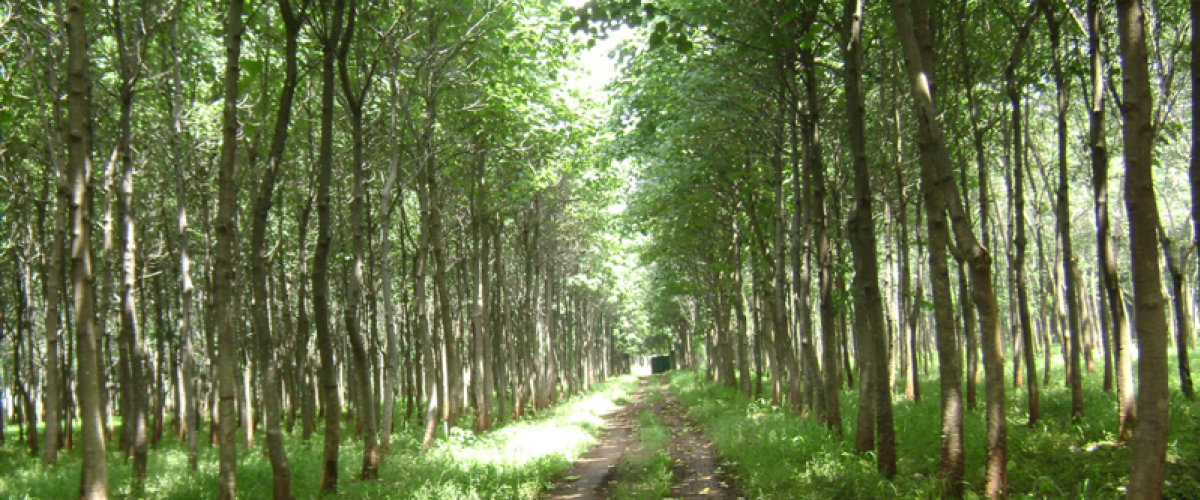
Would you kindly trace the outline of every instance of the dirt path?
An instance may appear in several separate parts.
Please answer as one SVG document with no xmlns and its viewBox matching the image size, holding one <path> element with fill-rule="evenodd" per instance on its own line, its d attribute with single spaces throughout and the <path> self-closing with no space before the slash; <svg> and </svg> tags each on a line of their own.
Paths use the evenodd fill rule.
<svg viewBox="0 0 1200 500">
<path fill-rule="evenodd" d="M 605 416 L 605 426 L 599 444 L 583 455 L 563 477 L 547 494 L 546 499 L 595 500 L 608 498 L 608 486 L 614 477 L 620 459 L 636 444 L 635 429 L 638 424 L 638 414 L 644 406 L 644 393 L 647 387 L 646 379 L 644 379 L 626 404 Z"/>
<path fill-rule="evenodd" d="M 674 464 L 673 471 L 675 482 L 670 488 L 671 498 L 688 499 L 737 499 L 741 498 L 721 471 L 715 451 L 711 444 L 685 415 L 684 408 L 670 392 L 665 380 L 655 377 L 644 380 L 627 404 L 605 417 L 606 425 L 599 444 L 582 457 L 547 494 L 546 499 L 565 499 L 580 500 L 609 498 L 610 485 L 620 480 L 618 464 L 630 452 L 639 448 L 637 433 L 639 411 L 649 408 L 656 412 L 673 437 L 668 450 Z M 659 392 L 663 395 L 656 404 L 647 405 L 646 391 Z"/>
<path fill-rule="evenodd" d="M 663 423 L 671 429 L 674 436 L 671 443 L 669 452 L 675 465 L 674 471 L 676 482 L 671 488 L 672 498 L 723 499 L 733 500 L 740 498 L 720 469 L 717 455 L 711 443 L 686 416 L 685 409 L 670 391 L 665 382 L 660 389 L 664 394 L 664 401 L 656 408 Z"/>
</svg>

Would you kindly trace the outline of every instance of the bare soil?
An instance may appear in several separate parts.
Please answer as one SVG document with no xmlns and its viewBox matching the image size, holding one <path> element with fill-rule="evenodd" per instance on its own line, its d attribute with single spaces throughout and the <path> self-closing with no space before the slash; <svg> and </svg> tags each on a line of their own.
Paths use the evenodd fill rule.
<svg viewBox="0 0 1200 500">
<path fill-rule="evenodd" d="M 668 450 L 674 464 L 673 471 L 675 481 L 671 488 L 671 498 L 686 499 L 741 499 L 730 479 L 720 469 L 719 460 L 711 443 L 687 417 L 682 406 L 670 392 L 665 380 L 659 377 L 645 379 L 626 404 L 604 417 L 606 425 L 599 443 L 573 465 L 546 495 L 547 499 L 591 500 L 609 498 L 610 486 L 620 481 L 619 464 L 622 458 L 640 448 L 637 439 L 638 414 L 648 407 L 654 410 L 673 436 Z M 664 396 L 657 404 L 647 405 L 645 396 L 647 391 L 661 392 Z"/>
</svg>

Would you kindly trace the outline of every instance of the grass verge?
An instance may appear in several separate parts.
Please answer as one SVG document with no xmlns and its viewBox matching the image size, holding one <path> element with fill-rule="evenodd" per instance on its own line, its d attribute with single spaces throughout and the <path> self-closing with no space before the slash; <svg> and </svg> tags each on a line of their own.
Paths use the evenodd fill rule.
<svg viewBox="0 0 1200 500">
<path fill-rule="evenodd" d="M 678 371 L 671 374 L 671 389 L 717 448 L 727 467 L 737 476 L 747 498 L 818 499 L 934 498 L 940 440 L 940 411 L 937 385 L 928 379 L 922 384 L 928 393 L 918 403 L 897 398 L 894 412 L 899 472 L 894 481 L 886 481 L 875 472 L 874 455 L 857 453 L 853 448 L 857 395 L 844 390 L 840 397 L 846 438 L 832 435 L 825 427 L 768 404 L 698 379 L 694 372 Z M 1062 385 L 1061 365 L 1042 395 L 1043 420 L 1032 428 L 1025 423 L 1025 389 L 1008 388 L 1009 493 L 1011 498 L 1124 498 L 1130 464 L 1130 448 L 1114 441 L 1116 430 L 1115 395 L 1100 391 L 1100 373 L 1088 373 L 1085 382 L 1085 416 L 1078 422 L 1070 421 L 1070 393 Z M 1172 379 L 1170 437 L 1169 441 L 1166 498 L 1194 498 L 1200 487 L 1200 405 L 1182 397 Z M 985 433 L 982 395 L 977 409 L 967 413 L 965 423 L 968 498 L 979 498 L 982 492 Z"/>
<path fill-rule="evenodd" d="M 381 465 L 379 480 L 357 480 L 362 454 L 362 442 L 343 438 L 339 464 L 341 479 L 337 493 L 326 498 L 430 499 L 533 499 L 595 441 L 603 426 L 602 415 L 615 408 L 617 399 L 624 398 L 638 385 L 636 377 L 622 376 L 598 385 L 590 392 L 569 399 L 535 418 L 521 420 L 477 437 L 466 429 L 452 428 L 434 450 L 421 454 L 419 424 L 393 434 L 392 452 Z M 16 441 L 14 429 L 0 448 L 0 498 L 15 499 L 73 498 L 77 496 L 80 462 L 78 451 L 62 455 L 58 466 L 45 468 Z M 149 475 L 146 486 L 147 497 L 166 499 L 211 499 L 217 490 L 217 448 L 201 445 L 199 471 L 194 474 L 187 472 L 185 449 L 172 439 L 166 439 L 150 453 Z M 310 442 L 302 442 L 298 435 L 285 435 L 285 443 L 291 464 L 294 496 L 298 499 L 324 498 L 317 491 L 320 477 L 322 448 L 319 429 Z M 238 495 L 242 498 L 271 498 L 271 465 L 259 446 L 249 452 L 239 448 Z M 109 451 L 110 495 L 117 498 L 127 498 L 131 473 L 130 464 L 117 451 Z M 351 429 L 344 430 L 343 436 L 351 435 Z"/>
</svg>

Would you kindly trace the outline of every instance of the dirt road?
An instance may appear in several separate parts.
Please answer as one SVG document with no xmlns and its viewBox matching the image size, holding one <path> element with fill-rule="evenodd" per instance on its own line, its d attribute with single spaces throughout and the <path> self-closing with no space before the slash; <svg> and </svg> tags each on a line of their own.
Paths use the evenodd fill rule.
<svg viewBox="0 0 1200 500">
<path fill-rule="evenodd" d="M 644 410 L 652 410 L 669 430 L 672 437 L 668 449 L 673 465 L 671 472 L 674 480 L 670 488 L 670 498 L 691 499 L 739 499 L 738 495 L 719 467 L 719 460 L 711 444 L 686 417 L 684 409 L 670 392 L 664 377 L 648 377 L 642 379 L 641 384 L 627 403 L 604 417 L 606 424 L 599 443 L 581 458 L 546 495 L 547 499 L 593 500 L 610 498 L 613 485 L 622 481 L 622 468 L 617 466 L 631 453 L 652 453 L 658 450 L 644 450 L 638 441 L 638 415 Z M 662 396 L 646 397 L 657 394 Z"/>
</svg>

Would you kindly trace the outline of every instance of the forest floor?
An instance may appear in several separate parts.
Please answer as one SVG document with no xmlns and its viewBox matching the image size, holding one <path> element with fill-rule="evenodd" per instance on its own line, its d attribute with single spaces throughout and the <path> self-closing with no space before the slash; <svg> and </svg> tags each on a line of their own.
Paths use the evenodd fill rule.
<svg viewBox="0 0 1200 500">
<path fill-rule="evenodd" d="M 641 379 L 638 387 L 624 404 L 604 417 L 605 425 L 600 442 L 579 459 L 548 492 L 546 498 L 580 500 L 601 499 L 695 498 L 712 499 L 736 499 L 740 497 L 720 468 L 718 458 L 711 443 L 685 414 L 684 408 L 670 391 L 666 377 L 652 376 Z"/>
</svg>

